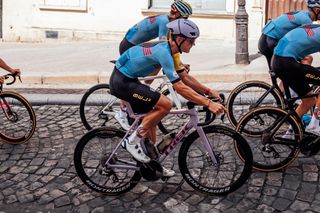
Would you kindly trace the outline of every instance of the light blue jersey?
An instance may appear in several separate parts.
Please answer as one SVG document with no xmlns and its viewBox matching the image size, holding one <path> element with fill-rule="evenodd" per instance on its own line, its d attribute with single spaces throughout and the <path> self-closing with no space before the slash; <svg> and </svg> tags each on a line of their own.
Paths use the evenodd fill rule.
<svg viewBox="0 0 320 213">
<path fill-rule="evenodd" d="M 310 16 L 308 11 L 295 11 L 297 12 L 292 12 L 286 13 L 268 22 L 264 28 L 262 29 L 262 33 L 278 41 L 279 40 L 286 34 L 290 31 L 294 29 L 305 24 L 312 24 L 312 20 Z"/>
<path fill-rule="evenodd" d="M 173 55 L 172 57 L 170 45 L 167 41 L 158 41 L 160 42 L 149 43 L 145 43 L 141 45 L 135 46 L 129 49 L 123 54 L 119 58 L 116 63 L 116 67 L 121 73 L 130 78 L 134 79 L 139 77 L 143 77 L 147 76 L 153 72 L 158 68 L 162 67 L 163 71 L 169 80 L 173 83 L 177 82 L 180 79 L 175 69 Z"/>
<path fill-rule="evenodd" d="M 160 39 L 166 38 L 168 33 L 168 29 L 165 24 L 169 23 L 169 20 L 168 15 L 164 14 L 162 15 L 148 17 L 144 19 L 129 29 L 125 36 L 126 39 L 131 43 L 135 45 L 136 45 L 149 41 L 158 37 Z"/>
<path fill-rule="evenodd" d="M 285 57 L 291 57 L 298 61 L 302 60 L 308 55 L 320 51 L 320 24 L 307 24 L 309 25 L 304 25 L 293 30 L 288 33 L 279 41 L 277 46 L 275 47 L 274 54 L 278 56 Z"/>
</svg>

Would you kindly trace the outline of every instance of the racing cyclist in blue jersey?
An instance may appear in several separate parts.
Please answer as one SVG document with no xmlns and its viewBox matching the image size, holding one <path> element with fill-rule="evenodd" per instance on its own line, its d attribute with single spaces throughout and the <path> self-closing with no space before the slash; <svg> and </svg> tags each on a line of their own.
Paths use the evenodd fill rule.
<svg viewBox="0 0 320 213">
<path fill-rule="evenodd" d="M 285 34 L 294 29 L 305 24 L 311 24 L 319 19 L 319 14 L 316 8 L 320 0 L 307 0 L 308 11 L 297 11 L 293 12 L 285 13 L 278 17 L 268 22 L 262 30 L 262 34 L 259 40 L 258 46 L 259 52 L 266 57 L 268 63 L 269 69 L 271 69 L 270 64 L 271 66 L 271 57 L 272 59 L 274 49 L 278 42 Z M 312 61 L 312 57 L 305 61 L 311 63 Z"/>
<path fill-rule="evenodd" d="M 175 0 L 171 6 L 171 10 L 169 14 L 164 14 L 155 16 L 151 16 L 144 19 L 130 28 L 121 42 L 119 48 L 120 56 L 128 49 L 132 47 L 151 40 L 157 38 L 166 40 L 168 35 L 168 30 L 166 25 L 171 21 L 175 20 L 179 18 L 188 18 L 192 13 L 192 7 L 186 1 L 182 0 Z"/>
<path fill-rule="evenodd" d="M 310 65 L 299 63 L 306 56 L 320 51 L 320 25 L 316 24 L 308 24 L 297 28 L 287 33 L 279 42 L 274 51 L 274 55 L 272 61 L 272 70 L 279 76 L 281 80 L 293 89 L 299 96 L 303 96 L 313 94 L 313 92 L 309 84 L 320 85 L 320 71 Z M 307 98 L 304 98 L 296 110 L 297 114 L 301 117 L 316 103 L 316 107 L 320 108 L 320 100 L 315 97 L 311 97 Z M 316 125 L 311 121 L 305 130 L 320 136 L 319 120 L 318 119 Z M 316 13 L 320 13 L 320 4 L 317 2 L 317 7 L 313 7 Z M 314 115 L 312 119 L 315 119 Z"/>
<path fill-rule="evenodd" d="M 117 97 L 130 103 L 134 111 L 140 113 L 147 113 L 142 122 L 135 132 L 125 139 L 122 145 L 136 160 L 147 164 L 151 159 L 144 153 L 140 143 L 147 137 L 154 143 L 156 142 L 155 133 L 157 123 L 168 114 L 172 106 L 171 99 L 152 89 L 148 86 L 139 82 L 138 77 L 142 77 L 147 76 L 154 71 L 154 68 L 161 66 L 165 74 L 172 83 L 175 91 L 187 99 L 197 104 L 208 107 L 213 113 L 220 113 L 225 110 L 224 106 L 218 103 L 214 103 L 209 99 L 199 94 L 203 94 L 210 89 L 200 83 L 191 76 L 184 73 L 177 74 L 175 70 L 172 56 L 179 52 L 183 52 L 188 53 L 194 44 L 199 35 L 199 30 L 196 24 L 189 20 L 185 19 L 178 19 L 167 24 L 167 27 L 171 30 L 171 35 L 168 41 L 163 41 L 135 46 L 126 51 L 117 61 L 113 72 L 110 79 L 110 92 Z M 174 171 L 169 169 L 163 168 L 164 176 L 170 177 L 174 175 Z M 214 97 L 219 97 L 218 93 L 214 92 Z"/>
<path fill-rule="evenodd" d="M 271 70 L 271 59 L 273 55 L 274 49 L 279 41 L 285 34 L 294 29 L 305 24 L 312 24 L 312 22 L 319 19 L 319 13 L 315 11 L 316 3 L 320 1 L 316 0 L 306 0 L 307 5 L 308 7 L 308 11 L 298 11 L 285 13 L 278 17 L 268 22 L 262 30 L 262 34 L 259 40 L 258 44 L 258 48 L 261 54 L 265 56 L 267 60 L 269 69 Z M 311 65 L 313 59 L 310 54 L 300 61 L 302 63 Z M 280 83 L 280 87 L 283 92 L 283 86 L 281 81 Z M 291 91 L 292 96 L 296 96 L 292 90 Z"/>
<path fill-rule="evenodd" d="M 186 1 L 182 0 L 176 0 L 171 4 L 171 9 L 169 14 L 164 14 L 155 16 L 151 16 L 144 19 L 130 28 L 121 42 L 119 48 L 120 56 L 128 49 L 132 47 L 149 41 L 153 39 L 159 38 L 159 40 L 167 40 L 169 30 L 166 25 L 171 21 L 175 20 L 179 18 L 188 18 L 192 13 L 192 8 Z M 115 114 L 115 118 L 125 130 L 128 130 L 130 126 L 127 119 L 127 115 L 124 103 L 122 101 L 120 102 L 121 110 Z M 176 70 L 189 72 L 190 69 L 188 64 L 183 64 L 180 59 L 180 55 L 179 53 L 174 56 L 175 60 Z M 149 75 L 157 75 L 160 69 L 154 69 L 155 71 Z M 146 81 L 146 83 L 151 84 L 152 80 L 150 81 Z"/>
</svg>

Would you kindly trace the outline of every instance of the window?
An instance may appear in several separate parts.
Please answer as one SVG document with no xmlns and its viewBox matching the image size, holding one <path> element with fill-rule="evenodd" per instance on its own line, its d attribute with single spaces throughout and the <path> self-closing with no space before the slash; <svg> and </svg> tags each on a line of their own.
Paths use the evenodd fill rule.
<svg viewBox="0 0 320 213">
<path fill-rule="evenodd" d="M 87 11 L 87 0 L 39 0 L 39 8 L 42 10 L 54 10 L 61 11 L 59 10 L 76 11 L 83 12 Z"/>
<path fill-rule="evenodd" d="M 193 9 L 193 13 L 206 13 L 225 12 L 226 10 L 226 0 L 187 0 L 187 2 L 191 5 Z M 169 10 L 170 6 L 173 2 L 173 0 L 150 0 L 150 9 L 165 9 Z"/>
</svg>

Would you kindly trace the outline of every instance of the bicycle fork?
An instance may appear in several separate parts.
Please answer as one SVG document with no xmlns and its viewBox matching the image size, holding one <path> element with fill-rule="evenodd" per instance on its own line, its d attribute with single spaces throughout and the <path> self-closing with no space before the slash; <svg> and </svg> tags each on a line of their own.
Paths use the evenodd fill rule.
<svg viewBox="0 0 320 213">
<path fill-rule="evenodd" d="M 5 99 L 5 98 L 2 97 L 0 101 L 0 106 L 3 111 L 5 115 L 5 116 L 8 120 L 13 122 L 17 120 L 17 118 L 18 117 L 14 116 L 14 113 L 10 105 Z"/>
</svg>

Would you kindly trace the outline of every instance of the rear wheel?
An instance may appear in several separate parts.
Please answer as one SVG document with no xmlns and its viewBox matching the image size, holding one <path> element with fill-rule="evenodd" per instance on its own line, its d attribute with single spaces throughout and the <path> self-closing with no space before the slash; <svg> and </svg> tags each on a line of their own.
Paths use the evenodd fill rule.
<svg viewBox="0 0 320 213">
<path fill-rule="evenodd" d="M 110 195 L 117 195 L 128 191 L 137 185 L 137 184 L 141 178 L 139 171 L 133 168 L 139 168 L 136 161 L 134 161 L 129 153 L 120 147 L 116 151 L 112 156 L 110 161 L 107 161 L 125 134 L 123 131 L 105 127 L 100 127 L 87 132 L 80 140 L 76 146 L 74 154 L 74 163 L 76 171 L 83 183 L 93 190 L 98 192 Z M 112 168 L 106 165 L 108 163 L 113 166 L 119 165 L 121 166 Z"/>
<path fill-rule="evenodd" d="M 249 81 L 241 84 L 234 89 L 230 94 L 228 98 L 227 105 L 228 113 L 227 113 L 230 123 L 235 127 L 236 127 L 240 119 L 247 113 L 251 110 L 259 107 L 268 106 L 272 106 L 282 108 L 285 106 L 284 101 L 282 96 L 277 89 L 273 89 L 270 85 L 264 82 L 258 81 Z"/>
</svg>

